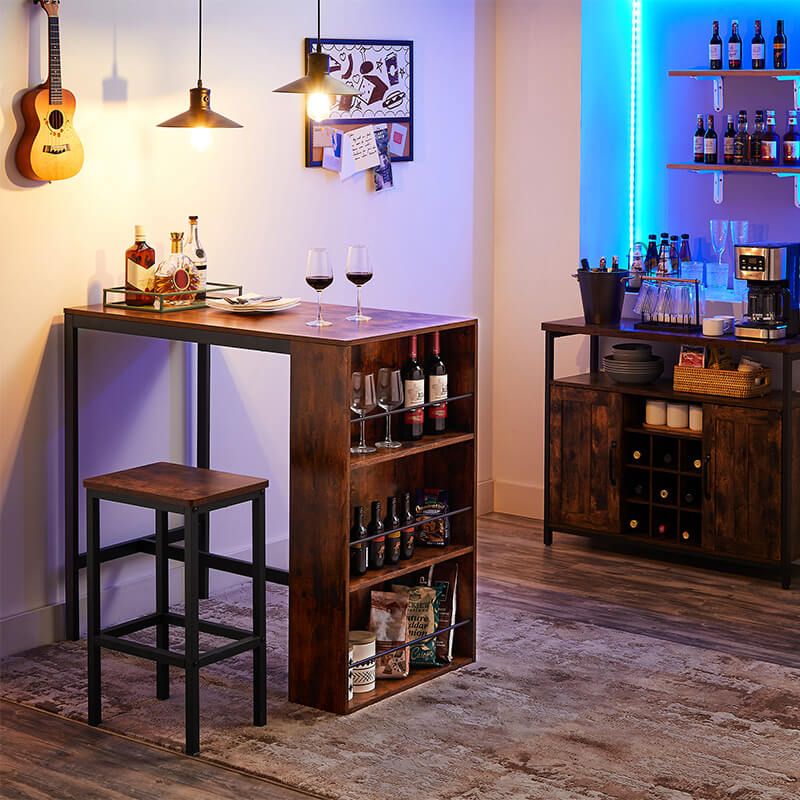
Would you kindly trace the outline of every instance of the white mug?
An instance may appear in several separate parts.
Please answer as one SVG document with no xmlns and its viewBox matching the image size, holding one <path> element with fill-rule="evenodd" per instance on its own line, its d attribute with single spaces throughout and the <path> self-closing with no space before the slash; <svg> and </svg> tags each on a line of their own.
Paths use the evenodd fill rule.
<svg viewBox="0 0 800 800">
<path fill-rule="evenodd" d="M 646 404 L 646 413 L 645 420 L 646 424 L 656 426 L 663 426 L 667 424 L 667 405 L 666 401 L 654 400 L 647 399 Z"/>
<path fill-rule="evenodd" d="M 691 431 L 700 432 L 703 428 L 703 411 L 702 406 L 694 405 L 689 406 L 689 427 Z"/>
</svg>

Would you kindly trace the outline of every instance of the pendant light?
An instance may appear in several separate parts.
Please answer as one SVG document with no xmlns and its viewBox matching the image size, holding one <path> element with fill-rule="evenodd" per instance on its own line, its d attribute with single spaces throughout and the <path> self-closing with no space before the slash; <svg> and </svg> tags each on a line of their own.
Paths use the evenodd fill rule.
<svg viewBox="0 0 800 800">
<path fill-rule="evenodd" d="M 192 128 L 192 144 L 199 150 L 204 150 L 210 143 L 210 128 L 242 128 L 240 124 L 226 117 L 211 110 L 210 103 L 210 89 L 203 86 L 201 77 L 202 73 L 202 0 L 198 0 L 199 6 L 198 37 L 198 76 L 197 87 L 190 89 L 190 104 L 188 110 L 159 124 L 158 127 L 175 128 Z"/>
<path fill-rule="evenodd" d="M 329 56 L 321 52 L 321 13 L 320 6 L 321 0 L 317 0 L 317 14 L 318 30 L 316 50 L 307 54 L 307 68 L 306 75 L 301 78 L 274 90 L 273 92 L 303 94 L 307 95 L 307 103 L 306 108 L 308 117 L 316 121 L 321 121 L 327 118 L 331 108 L 330 95 L 358 95 L 359 91 L 341 81 L 337 80 L 328 74 L 329 64 Z"/>
</svg>

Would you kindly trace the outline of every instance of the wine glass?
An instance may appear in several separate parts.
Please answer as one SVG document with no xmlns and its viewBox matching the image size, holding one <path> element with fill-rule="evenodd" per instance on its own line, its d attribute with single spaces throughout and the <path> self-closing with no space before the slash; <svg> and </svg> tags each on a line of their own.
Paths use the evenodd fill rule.
<svg viewBox="0 0 800 800">
<path fill-rule="evenodd" d="M 357 287 L 357 313 L 346 318 L 350 321 L 367 321 L 372 318 L 362 313 L 361 298 L 361 287 L 369 281 L 373 274 L 366 245 L 353 245 L 348 248 L 346 267 L 346 278 Z"/>
<path fill-rule="evenodd" d="M 718 256 L 718 265 L 721 269 L 723 254 L 725 250 L 729 225 L 729 221 L 725 220 L 713 219 L 710 222 L 710 226 L 712 247 Z"/>
<path fill-rule="evenodd" d="M 733 220 L 730 222 L 731 230 L 731 242 L 734 248 L 733 255 L 729 269 L 728 282 L 727 289 L 732 290 L 737 286 L 734 282 L 735 278 L 735 264 L 736 260 L 735 253 L 735 246 L 748 243 L 750 239 L 749 234 L 749 221 L 743 220 Z"/>
<path fill-rule="evenodd" d="M 351 396 L 350 409 L 361 417 L 360 428 L 360 441 L 358 446 L 349 448 L 352 454 L 367 454 L 376 452 L 376 448 L 365 444 L 365 427 L 364 416 L 376 407 L 375 383 L 373 374 L 364 374 L 360 372 L 353 372 L 351 378 Z"/>
<path fill-rule="evenodd" d="M 311 248 L 308 253 L 306 273 L 306 283 L 318 292 L 318 301 L 317 316 L 315 320 L 307 322 L 307 326 L 322 327 L 333 324 L 322 319 L 321 304 L 321 292 L 333 282 L 333 273 L 327 249 L 323 248 Z"/>
<path fill-rule="evenodd" d="M 400 370 L 387 368 L 381 368 L 378 373 L 377 386 L 377 405 L 386 412 L 391 411 L 402 405 L 404 397 L 403 386 Z M 386 440 L 376 442 L 376 447 L 387 448 L 400 448 L 402 443 L 391 440 L 391 415 L 386 416 Z"/>
</svg>

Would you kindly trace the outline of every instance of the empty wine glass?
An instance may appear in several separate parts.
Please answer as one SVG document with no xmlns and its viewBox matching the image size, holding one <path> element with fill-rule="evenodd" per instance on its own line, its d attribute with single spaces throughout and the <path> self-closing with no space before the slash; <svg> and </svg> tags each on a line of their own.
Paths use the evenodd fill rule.
<svg viewBox="0 0 800 800">
<path fill-rule="evenodd" d="M 321 309 L 321 292 L 333 282 L 333 273 L 327 249 L 323 248 L 311 248 L 308 253 L 306 273 L 306 283 L 317 291 L 318 301 L 317 316 L 315 320 L 307 322 L 307 326 L 318 327 L 330 326 L 332 323 L 323 320 Z"/>
<path fill-rule="evenodd" d="M 375 383 L 373 374 L 364 374 L 360 372 L 353 372 L 351 378 L 351 396 L 350 409 L 361 417 L 360 428 L 360 441 L 358 446 L 349 448 L 352 454 L 367 454 L 376 452 L 376 448 L 365 444 L 365 427 L 364 416 L 376 407 Z"/>
<path fill-rule="evenodd" d="M 730 222 L 731 230 L 731 242 L 734 247 L 733 258 L 729 267 L 728 282 L 727 288 L 732 291 L 735 287 L 735 246 L 745 244 L 750 241 L 749 232 L 749 221 L 743 220 L 733 220 Z"/>
<path fill-rule="evenodd" d="M 372 318 L 362 313 L 361 300 L 361 287 L 369 281 L 373 274 L 366 245 L 353 245 L 348 248 L 346 267 L 346 278 L 357 287 L 357 313 L 346 318 L 350 321 L 367 321 Z"/>
<path fill-rule="evenodd" d="M 725 220 L 713 219 L 710 222 L 711 240 L 712 246 L 718 257 L 718 266 L 721 267 L 723 254 L 725 250 L 729 225 L 729 221 Z"/>
<path fill-rule="evenodd" d="M 386 412 L 391 411 L 402 405 L 404 397 L 403 386 L 400 370 L 387 368 L 381 368 L 378 373 L 377 386 L 377 405 Z M 386 435 L 385 440 L 376 442 L 376 447 L 387 448 L 398 448 L 402 446 L 400 442 L 392 441 L 391 436 L 391 415 L 386 416 Z"/>
</svg>

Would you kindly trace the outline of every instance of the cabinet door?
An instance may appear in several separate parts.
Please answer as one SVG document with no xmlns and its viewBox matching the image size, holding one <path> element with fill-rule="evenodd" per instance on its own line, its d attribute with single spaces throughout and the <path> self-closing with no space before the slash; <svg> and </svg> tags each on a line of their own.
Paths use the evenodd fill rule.
<svg viewBox="0 0 800 800">
<path fill-rule="evenodd" d="M 550 523 L 611 532 L 620 532 L 620 494 L 621 468 L 622 396 L 614 392 L 601 392 L 554 385 L 551 392 L 550 439 Z"/>
<path fill-rule="evenodd" d="M 780 560 L 781 500 L 781 421 L 779 413 L 706 404 L 704 408 L 704 443 L 705 473 L 704 530 L 715 551 L 734 557 Z"/>
</svg>

